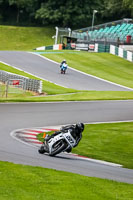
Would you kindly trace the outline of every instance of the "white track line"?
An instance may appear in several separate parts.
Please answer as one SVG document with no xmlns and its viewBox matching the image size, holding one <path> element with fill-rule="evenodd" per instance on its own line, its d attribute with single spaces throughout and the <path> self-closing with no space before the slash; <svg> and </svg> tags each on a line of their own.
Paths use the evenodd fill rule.
<svg viewBox="0 0 133 200">
<path fill-rule="evenodd" d="M 124 120 L 122 121 L 114 121 L 100 122 L 95 122 L 83 123 L 86 124 L 97 124 L 110 123 L 124 123 L 133 122 L 133 120 Z"/>
<path fill-rule="evenodd" d="M 70 104 L 75 103 L 73 104 L 78 103 L 93 103 L 108 102 L 133 102 L 133 100 L 93 100 L 87 101 L 89 100 L 85 101 L 58 101 L 54 102 L 56 101 L 51 102 L 53 101 L 49 102 L 14 102 L 0 103 L 1 104 L 5 104 L 3 105 L 7 104 L 5 105 L 20 104 L 61 104 L 72 103 Z"/>
<path fill-rule="evenodd" d="M 33 134 L 37 135 L 38 133 L 34 131 L 31 131 L 25 130 L 21 133 L 24 134 L 26 135 L 27 134 Z"/>
<path fill-rule="evenodd" d="M 79 154 L 67 153 L 70 154 L 73 156 L 77 157 L 81 159 L 86 160 L 97 163 L 111 166 L 118 167 L 122 167 L 122 165 L 110 162 L 98 160 L 97 159 L 93 159 L 83 156 L 77 155 Z"/>
<path fill-rule="evenodd" d="M 30 135 L 27 133 L 28 134 L 20 133 L 19 132 L 19 136 L 26 139 L 31 138 L 35 138 L 36 141 L 37 139 L 36 137 L 37 135 L 38 134 L 34 135 Z"/>
</svg>

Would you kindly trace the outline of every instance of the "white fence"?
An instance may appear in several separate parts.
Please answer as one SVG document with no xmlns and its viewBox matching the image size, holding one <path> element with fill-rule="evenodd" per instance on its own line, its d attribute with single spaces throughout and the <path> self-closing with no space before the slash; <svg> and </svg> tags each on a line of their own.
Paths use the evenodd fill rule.
<svg viewBox="0 0 133 200">
<path fill-rule="evenodd" d="M 131 62 L 133 62 L 133 53 L 131 51 L 127 51 L 124 49 L 120 47 L 117 47 L 113 45 L 110 45 L 110 53 L 116 55 L 125 59 Z"/>
</svg>

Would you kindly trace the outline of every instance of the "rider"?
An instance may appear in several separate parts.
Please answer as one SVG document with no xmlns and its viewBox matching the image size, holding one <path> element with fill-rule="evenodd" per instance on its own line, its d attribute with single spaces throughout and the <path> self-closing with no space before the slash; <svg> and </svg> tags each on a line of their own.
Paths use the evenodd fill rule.
<svg viewBox="0 0 133 200">
<path fill-rule="evenodd" d="M 45 151 L 48 152 L 48 150 L 47 141 L 52 138 L 56 135 L 58 135 L 58 134 L 67 132 L 69 130 L 71 134 L 76 141 L 76 143 L 74 147 L 76 147 L 78 144 L 82 137 L 82 133 L 84 129 L 84 125 L 83 123 L 79 123 L 75 125 L 73 125 L 63 126 L 58 132 L 57 130 L 54 134 L 50 135 L 52 136 L 46 135 L 44 143 L 44 147 L 43 145 Z M 70 153 L 72 149 L 71 147 L 65 151 L 69 152 L 67 153 Z"/>
<path fill-rule="evenodd" d="M 67 67 L 67 63 L 65 59 L 61 62 L 60 67 L 62 70 L 64 66 Z"/>
<path fill-rule="evenodd" d="M 67 64 L 66 60 L 65 59 L 61 62 L 60 67 L 61 68 L 64 63 Z"/>
<path fill-rule="evenodd" d="M 78 145 L 82 137 L 82 133 L 84 130 L 84 124 L 83 123 L 79 123 L 75 125 L 73 125 L 65 126 L 60 129 L 62 133 L 63 132 L 67 132 L 69 130 L 71 134 L 74 138 L 76 140 L 76 144 L 73 146 L 76 147 Z M 69 152 L 67 153 L 70 153 L 72 149 L 71 147 L 65 151 Z"/>
</svg>

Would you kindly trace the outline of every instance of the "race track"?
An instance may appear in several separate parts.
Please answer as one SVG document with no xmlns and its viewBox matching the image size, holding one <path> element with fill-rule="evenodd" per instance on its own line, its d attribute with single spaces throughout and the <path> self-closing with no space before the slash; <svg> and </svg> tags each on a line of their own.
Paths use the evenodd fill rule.
<svg viewBox="0 0 133 200">
<path fill-rule="evenodd" d="M 7 51 L 0 51 L 0 61 L 5 62 L 20 69 L 24 71 L 26 71 L 37 76 L 55 83 L 62 86 L 79 90 L 87 90 L 108 91 L 128 91 L 133 90 L 122 86 L 120 86 L 112 83 L 112 84 L 104 80 L 99 79 L 89 75 L 80 73 L 80 72 L 73 70 L 69 68 L 66 73 L 65 76 L 60 74 L 59 68 L 60 70 L 60 66 L 58 63 L 52 62 L 48 60 L 43 57 L 41 57 L 32 53 L 23 52 Z"/>
<path fill-rule="evenodd" d="M 88 161 L 66 154 L 62 154 L 55 157 L 50 157 L 46 155 L 39 155 L 36 148 L 24 144 L 16 140 L 9 135 L 14 130 L 24 128 L 39 127 L 70 124 L 76 123 L 81 121 L 85 123 L 101 122 L 120 121 L 124 121 L 133 120 L 133 101 L 91 101 L 89 102 L 69 102 L 59 103 L 61 102 L 53 103 L 14 103 L 0 104 L 0 160 L 6 161 L 10 161 L 16 163 L 26 164 L 35 166 L 39 166 L 76 173 L 88 176 L 105 178 L 129 183 L 133 183 L 133 170 L 115 167 L 107 165 L 96 163 L 92 161 Z M 7 63 L 12 64 L 19 68 L 21 67 L 14 63 L 9 63 L 9 59 Z M 0 61 L 4 57 L 0 55 Z M 39 70 L 38 68 L 36 74 Z"/>
</svg>

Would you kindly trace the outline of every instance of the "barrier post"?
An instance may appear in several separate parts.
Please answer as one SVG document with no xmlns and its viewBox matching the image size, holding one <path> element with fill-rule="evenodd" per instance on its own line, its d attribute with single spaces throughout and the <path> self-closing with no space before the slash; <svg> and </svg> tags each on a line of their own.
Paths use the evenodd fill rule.
<svg viewBox="0 0 133 200">
<path fill-rule="evenodd" d="M 6 99 L 8 95 L 8 91 L 9 79 L 6 83 L 6 88 L 5 93 Z"/>
</svg>

